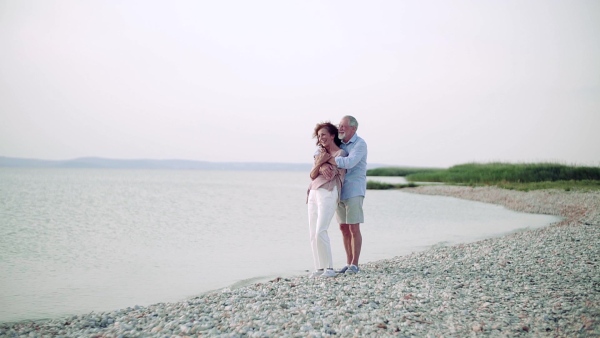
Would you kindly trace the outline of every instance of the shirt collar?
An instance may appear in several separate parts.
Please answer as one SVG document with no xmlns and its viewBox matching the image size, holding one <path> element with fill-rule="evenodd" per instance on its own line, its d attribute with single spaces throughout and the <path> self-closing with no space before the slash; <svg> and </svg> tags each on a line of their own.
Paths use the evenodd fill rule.
<svg viewBox="0 0 600 338">
<path fill-rule="evenodd" d="M 357 133 L 356 132 L 353 136 L 347 143 L 343 142 L 343 141 L 342 139 L 342 143 L 347 145 L 352 143 L 356 141 L 357 137 Z"/>
</svg>

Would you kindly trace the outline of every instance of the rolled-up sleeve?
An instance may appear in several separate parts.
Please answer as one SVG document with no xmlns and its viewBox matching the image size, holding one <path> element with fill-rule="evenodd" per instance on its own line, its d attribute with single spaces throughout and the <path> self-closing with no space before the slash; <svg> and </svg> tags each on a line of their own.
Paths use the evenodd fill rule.
<svg viewBox="0 0 600 338">
<path fill-rule="evenodd" d="M 367 159 L 367 143 L 361 138 L 355 135 L 348 144 L 342 144 L 342 148 L 349 154 L 345 157 L 335 157 L 335 160 L 338 167 L 347 170 L 342 188 L 340 199 L 345 200 L 357 196 L 365 196 L 366 192 L 366 181 Z"/>
<path fill-rule="evenodd" d="M 349 152 L 348 157 L 336 157 L 335 160 L 338 167 L 345 169 L 351 169 L 361 162 L 361 160 L 365 158 L 367 154 L 367 144 L 361 138 L 352 148 Z"/>
</svg>

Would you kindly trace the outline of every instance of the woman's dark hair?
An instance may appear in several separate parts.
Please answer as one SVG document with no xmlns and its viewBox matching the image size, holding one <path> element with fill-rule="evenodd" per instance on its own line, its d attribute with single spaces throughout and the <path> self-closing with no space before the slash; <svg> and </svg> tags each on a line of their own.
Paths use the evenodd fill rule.
<svg viewBox="0 0 600 338">
<path fill-rule="evenodd" d="M 318 147 L 319 143 L 318 134 L 319 130 L 324 129 L 322 128 L 326 129 L 329 134 L 334 135 L 334 143 L 339 147 L 342 143 L 338 135 L 338 128 L 330 122 L 326 121 L 318 124 L 316 126 L 313 133 L 313 138 L 317 138 L 316 144 Z"/>
</svg>

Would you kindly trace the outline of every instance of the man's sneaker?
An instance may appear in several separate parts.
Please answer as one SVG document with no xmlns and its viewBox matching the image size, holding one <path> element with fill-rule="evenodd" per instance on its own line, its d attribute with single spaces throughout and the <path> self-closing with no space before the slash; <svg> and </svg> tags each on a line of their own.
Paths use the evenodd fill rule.
<svg viewBox="0 0 600 338">
<path fill-rule="evenodd" d="M 359 272 L 361 270 L 355 265 L 350 265 L 347 270 L 346 273 L 350 274 L 354 274 Z"/>
<path fill-rule="evenodd" d="M 307 277 L 311 278 L 315 278 L 320 276 L 325 272 L 322 270 L 317 270 L 313 272 Z"/>
<path fill-rule="evenodd" d="M 335 277 L 336 275 L 335 271 L 332 269 L 327 269 L 319 276 L 322 277 Z"/>
<path fill-rule="evenodd" d="M 339 270 L 336 271 L 336 273 L 341 274 L 345 273 L 348 270 L 349 266 L 350 265 L 347 265 L 345 266 Z"/>
</svg>

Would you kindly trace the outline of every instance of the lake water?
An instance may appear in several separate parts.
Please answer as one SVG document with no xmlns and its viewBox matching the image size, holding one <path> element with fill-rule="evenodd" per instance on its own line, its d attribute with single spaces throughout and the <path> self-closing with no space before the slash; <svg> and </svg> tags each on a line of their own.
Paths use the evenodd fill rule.
<svg viewBox="0 0 600 338">
<path fill-rule="evenodd" d="M 308 238 L 306 200 L 308 173 L 293 172 L 77 169 L 0 169 L 0 322 L 59 317 L 64 315 L 106 311 L 137 305 L 177 301 L 212 290 L 240 285 L 281 276 L 301 275 L 313 267 Z M 364 204 L 366 222 L 361 227 L 364 239 L 361 263 L 406 254 L 435 245 L 468 242 L 528 228 L 545 226 L 559 219 L 552 216 L 517 213 L 498 206 L 446 197 L 410 194 L 400 190 L 386 191 L 368 191 Z M 340 231 L 333 220 L 330 230 L 335 267 L 340 267 L 345 263 Z"/>
</svg>

